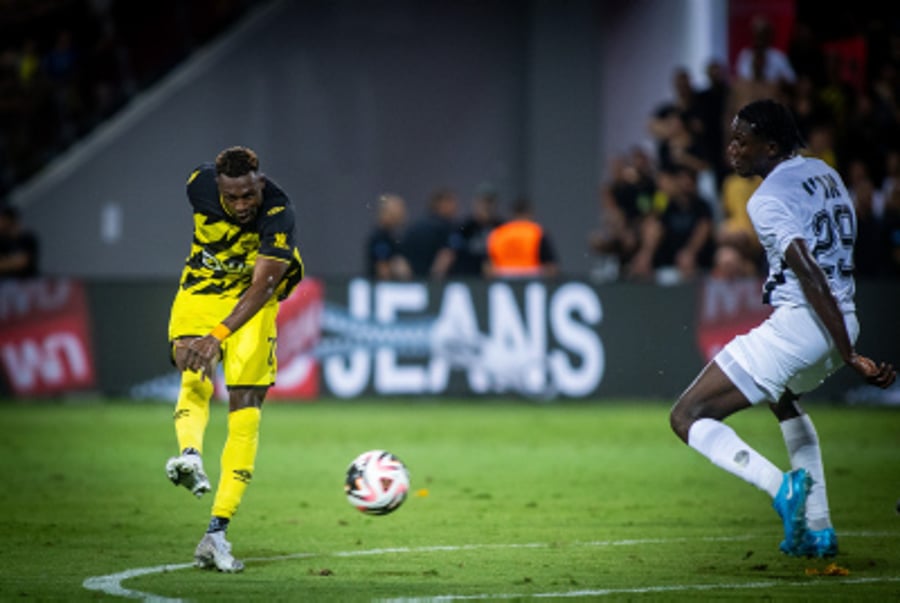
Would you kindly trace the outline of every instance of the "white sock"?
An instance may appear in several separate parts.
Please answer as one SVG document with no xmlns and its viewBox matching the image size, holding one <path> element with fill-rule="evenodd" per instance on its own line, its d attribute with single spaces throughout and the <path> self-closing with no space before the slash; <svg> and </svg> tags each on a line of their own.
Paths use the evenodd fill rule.
<svg viewBox="0 0 900 603">
<path fill-rule="evenodd" d="M 692 423 L 688 433 L 688 444 L 718 466 L 754 485 L 767 493 L 774 499 L 783 482 L 783 472 L 743 441 L 732 428 L 719 421 L 704 418 Z"/>
<path fill-rule="evenodd" d="M 782 431 L 793 469 L 805 468 L 813 480 L 813 485 L 807 500 L 807 519 L 810 530 L 820 530 L 832 527 L 828 504 L 823 465 L 817 432 L 811 420 L 808 415 L 804 414 L 800 416 L 780 422 Z"/>
</svg>

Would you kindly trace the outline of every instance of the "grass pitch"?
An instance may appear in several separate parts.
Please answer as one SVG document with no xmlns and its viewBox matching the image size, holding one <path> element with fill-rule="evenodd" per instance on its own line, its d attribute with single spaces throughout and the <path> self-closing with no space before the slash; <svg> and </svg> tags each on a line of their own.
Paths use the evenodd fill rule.
<svg viewBox="0 0 900 603">
<path fill-rule="evenodd" d="M 289 601 L 618 600 L 825 599 L 855 601 L 895 601 L 900 591 L 900 518 L 894 510 L 900 491 L 900 410 L 808 405 L 823 444 L 831 506 L 842 550 L 834 562 L 849 575 L 827 575 L 830 561 L 787 558 L 778 552 L 781 524 L 766 495 L 714 466 L 676 439 L 667 426 L 668 403 L 609 401 L 547 405 L 506 402 L 331 400 L 310 404 L 269 403 L 264 409 L 257 472 L 228 534 L 237 555 L 248 563 L 244 574 L 226 575 L 187 567 L 208 520 L 211 496 L 198 500 L 166 480 L 162 465 L 176 450 L 170 405 L 103 402 L 0 404 L 4 437 L 0 443 L 0 600 L 114 601 L 129 598 L 206 601 Z M 412 495 L 394 515 L 369 518 L 351 507 L 341 491 L 345 468 L 358 453 L 371 448 L 389 449 L 406 462 L 412 475 Z M 733 416 L 729 423 L 762 453 L 784 468 L 787 458 L 775 419 L 758 407 Z M 225 428 L 225 406 L 213 406 L 206 444 L 206 468 L 215 484 Z"/>
</svg>

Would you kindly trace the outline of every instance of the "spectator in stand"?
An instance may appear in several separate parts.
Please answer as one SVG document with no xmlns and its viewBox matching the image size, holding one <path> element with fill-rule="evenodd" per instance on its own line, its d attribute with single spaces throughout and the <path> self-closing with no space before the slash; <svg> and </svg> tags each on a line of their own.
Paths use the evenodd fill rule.
<svg viewBox="0 0 900 603">
<path fill-rule="evenodd" d="M 900 64 L 896 62 L 886 62 L 878 68 L 870 86 L 871 93 L 879 110 L 888 112 L 892 118 L 890 130 L 884 134 L 886 140 L 896 140 L 900 134 L 897 130 L 900 130 Z M 895 45 L 900 46 L 900 35 L 896 35 L 897 41 Z"/>
<path fill-rule="evenodd" d="M 825 76 L 824 56 L 820 44 L 812 27 L 802 22 L 795 22 L 788 46 L 787 54 L 789 62 L 796 74 L 798 81 L 802 76 L 809 80 L 814 87 L 824 84 Z"/>
<path fill-rule="evenodd" d="M 838 165 L 837 155 L 835 149 L 835 136 L 834 129 L 831 123 L 825 122 L 820 122 L 813 125 L 809 133 L 807 143 L 807 147 L 801 151 L 801 154 L 807 157 L 813 157 L 821 159 L 831 167 L 837 169 Z"/>
<path fill-rule="evenodd" d="M 709 275 L 715 279 L 729 281 L 741 280 L 759 276 L 759 272 L 755 264 L 748 259 L 736 246 L 724 244 L 716 246 L 713 259 L 713 265 Z"/>
<path fill-rule="evenodd" d="M 824 85 L 818 88 L 818 96 L 827 109 L 831 118 L 830 123 L 834 130 L 835 140 L 844 140 L 849 117 L 857 94 L 855 89 L 844 77 L 842 69 L 842 58 L 835 50 L 826 54 L 826 81 Z"/>
<path fill-rule="evenodd" d="M 895 187 L 892 191 L 890 196 L 886 201 L 883 223 L 888 245 L 887 268 L 888 274 L 894 277 L 900 277 L 900 188 Z"/>
<path fill-rule="evenodd" d="M 431 195 L 426 213 L 414 222 L 405 233 L 403 247 L 404 253 L 410 265 L 414 277 L 419 278 L 441 277 L 440 271 L 444 268 L 436 263 L 439 252 L 446 246 L 451 234 L 455 230 L 458 210 L 458 198 L 455 192 L 447 188 L 437 190 Z"/>
<path fill-rule="evenodd" d="M 783 99 L 783 88 L 778 81 L 769 79 L 766 74 L 766 68 L 765 55 L 759 52 L 751 53 L 749 71 L 741 69 L 736 73 L 731 87 L 723 126 L 727 132 L 730 128 L 730 121 L 728 116 L 733 115 L 742 107 L 751 102 L 768 98 L 777 99 Z"/>
<path fill-rule="evenodd" d="M 59 129 L 56 143 L 62 148 L 66 148 L 79 137 L 83 118 L 86 114 L 86 108 L 81 92 L 81 54 L 76 46 L 73 32 L 68 29 L 62 29 L 57 33 L 54 45 L 44 58 L 43 68 L 51 83 L 56 111 L 56 124 Z"/>
<path fill-rule="evenodd" d="M 370 234 L 366 243 L 367 257 L 367 273 L 370 278 L 380 280 L 408 280 L 412 275 L 412 271 L 408 262 L 402 252 L 402 237 L 407 215 L 405 200 L 397 194 L 385 194 L 378 199 L 377 216 L 376 226 Z"/>
<path fill-rule="evenodd" d="M 21 221 L 19 210 L 13 206 L 7 205 L 0 209 L 0 280 L 33 278 L 39 276 L 39 243 L 36 235 L 24 227 Z"/>
<path fill-rule="evenodd" d="M 658 148 L 657 165 L 660 170 L 680 171 L 680 168 L 686 168 L 692 171 L 699 177 L 706 177 L 711 176 L 711 164 L 708 153 L 698 135 L 691 131 L 681 113 L 673 112 L 667 117 L 668 127 L 668 134 L 659 141 Z M 704 179 L 704 193 L 708 196 L 715 193 L 715 188 L 710 180 Z"/>
<path fill-rule="evenodd" d="M 629 266 L 629 276 L 640 279 L 654 279 L 661 284 L 672 284 L 692 278 L 711 268 L 714 250 L 713 219 L 709 203 L 696 192 L 696 174 L 684 166 L 659 171 L 658 188 L 668 196 L 668 202 L 662 213 L 649 215 L 642 223 L 641 246 Z"/>
<path fill-rule="evenodd" d="M 886 152 L 884 159 L 884 173 L 881 184 L 881 196 L 885 204 L 891 199 L 894 192 L 900 190 L 900 149 L 894 148 L 889 148 Z M 884 206 L 875 208 L 875 212 L 880 218 L 884 214 Z"/>
<path fill-rule="evenodd" d="M 19 79 L 23 87 L 28 87 L 37 78 L 41 65 L 41 59 L 35 39 L 31 37 L 27 37 L 23 42 L 19 53 L 17 59 Z"/>
<path fill-rule="evenodd" d="M 790 60 L 785 52 L 773 46 L 774 29 L 771 23 L 765 16 L 759 15 L 752 19 L 751 24 L 752 44 L 740 50 L 735 63 L 735 75 L 739 78 L 746 80 L 755 79 L 758 71 L 765 81 L 778 85 L 792 85 L 795 81 L 796 75 Z"/>
<path fill-rule="evenodd" d="M 469 214 L 457 228 L 451 232 L 446 246 L 438 253 L 433 270 L 433 275 L 438 277 L 449 276 L 467 278 L 481 277 L 485 276 L 488 259 L 487 248 L 487 239 L 491 231 L 502 224 L 503 220 L 497 210 L 497 193 L 492 187 L 483 186 L 476 194 Z"/>
<path fill-rule="evenodd" d="M 527 198 L 519 198 L 512 203 L 512 216 L 510 220 L 492 231 L 488 238 L 489 276 L 503 278 L 525 278 L 554 277 L 559 274 L 558 260 L 553 244 L 541 225 L 535 220 L 532 203 Z"/>
<path fill-rule="evenodd" d="M 106 14 L 100 14 L 99 34 L 90 49 L 89 59 L 86 66 L 86 79 L 88 84 L 89 116 L 89 124 L 96 124 L 109 117 L 125 103 L 134 93 L 136 85 L 130 53 L 116 26 L 115 20 Z"/>
<path fill-rule="evenodd" d="M 6 53 L 13 53 L 18 89 L 8 90 L 3 86 L 5 74 L 0 73 L 0 160 L 0 194 L 5 193 L 35 174 L 58 154 L 120 108 L 139 91 L 153 83 L 187 56 L 197 43 L 208 41 L 254 7 L 252 2 L 222 2 L 218 0 L 193 0 L 189 2 L 131 2 L 122 10 L 123 3 L 93 0 L 84 2 L 12 2 L 2 3 L 0 29 L 5 35 L 0 43 L 0 71 L 6 68 Z M 184 19 L 187 13 L 203 15 L 203 19 Z M 169 35 L 162 36 L 143 33 L 166 30 Z"/>
<path fill-rule="evenodd" d="M 848 180 L 848 192 L 853 202 L 856 211 L 857 221 L 857 236 L 853 254 L 854 274 L 858 277 L 872 277 L 881 275 L 887 272 L 887 262 L 890 254 L 888 241 L 884 226 L 881 220 L 874 210 L 876 197 L 880 194 L 875 187 L 868 175 L 863 172 L 853 180 Z"/>
<path fill-rule="evenodd" d="M 892 112 L 883 106 L 866 90 L 855 95 L 853 106 L 847 118 L 847 125 L 844 137 L 836 147 L 840 169 L 847 171 L 849 162 L 862 161 L 872 179 L 880 181 L 883 176 L 884 161 L 891 136 L 895 135 L 892 131 L 894 123 Z"/>
<path fill-rule="evenodd" d="M 873 186 L 875 181 L 875 176 L 866 161 L 858 158 L 855 158 L 850 160 L 845 169 L 846 174 L 845 179 L 849 191 L 855 190 L 857 183 L 863 183 L 863 191 L 869 186 Z M 873 188 L 872 192 L 865 195 L 871 196 L 873 213 L 880 218 L 883 214 L 886 200 L 883 191 L 877 188 Z"/>
<path fill-rule="evenodd" d="M 712 168 L 716 191 L 720 188 L 724 178 L 728 172 L 726 157 L 725 136 L 725 113 L 730 93 L 730 84 L 727 65 L 717 60 L 713 59 L 706 64 L 707 86 L 696 94 L 697 113 L 702 124 L 700 138 Z"/>
<path fill-rule="evenodd" d="M 651 210 L 656 186 L 652 169 L 652 162 L 646 152 L 639 147 L 634 147 L 629 154 L 615 157 L 610 163 L 609 180 L 600 187 L 601 228 L 594 231 L 589 238 L 589 248 L 598 260 L 595 276 L 604 281 L 618 280 L 622 267 L 627 265 L 640 246 L 641 222 Z"/>
<path fill-rule="evenodd" d="M 788 99 L 788 103 L 795 117 L 799 131 L 804 140 L 808 141 L 813 127 L 818 124 L 833 121 L 828 109 L 818 96 L 818 92 L 811 78 L 804 74 L 799 74 L 792 93 Z"/>
<path fill-rule="evenodd" d="M 699 135 L 703 130 L 704 126 L 698 103 L 697 92 L 692 83 L 689 72 L 685 67 L 678 66 L 674 69 L 671 78 L 673 96 L 659 104 L 655 109 L 651 117 L 648 127 L 651 134 L 655 139 L 660 140 L 668 137 L 670 128 L 668 118 L 674 113 L 680 114 L 686 126 L 691 132 Z"/>
<path fill-rule="evenodd" d="M 659 168 L 664 169 L 677 165 L 685 165 L 700 173 L 710 168 L 709 150 L 704 146 L 705 126 L 698 93 L 694 88 L 687 70 L 681 66 L 674 70 L 672 78 L 674 93 L 673 98 L 660 104 L 654 111 L 647 127 L 657 146 L 657 154 L 656 161 Z"/>
</svg>

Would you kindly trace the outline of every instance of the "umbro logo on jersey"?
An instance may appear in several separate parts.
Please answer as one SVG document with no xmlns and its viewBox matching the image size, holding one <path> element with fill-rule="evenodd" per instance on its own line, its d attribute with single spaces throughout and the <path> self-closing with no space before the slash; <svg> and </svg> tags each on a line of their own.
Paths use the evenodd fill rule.
<svg viewBox="0 0 900 603">
<path fill-rule="evenodd" d="M 278 207 L 274 207 L 267 211 L 266 215 L 268 216 L 272 216 L 284 210 L 286 208 L 283 206 L 276 206 Z"/>
</svg>

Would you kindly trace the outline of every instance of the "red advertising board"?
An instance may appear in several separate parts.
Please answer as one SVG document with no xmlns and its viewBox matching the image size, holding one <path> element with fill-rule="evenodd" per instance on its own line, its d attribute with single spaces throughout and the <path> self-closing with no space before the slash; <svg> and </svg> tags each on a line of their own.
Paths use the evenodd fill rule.
<svg viewBox="0 0 900 603">
<path fill-rule="evenodd" d="M 277 320 L 278 336 L 277 356 L 278 372 L 275 386 L 270 389 L 267 398 L 272 399 L 311 399 L 319 396 L 319 363 L 313 353 L 321 335 L 321 324 L 324 301 L 324 288 L 322 282 L 316 279 L 306 277 L 289 298 L 281 302 Z"/>
<path fill-rule="evenodd" d="M 38 397 L 94 388 L 96 377 L 90 332 L 90 323 L 84 286 L 81 282 L 69 279 L 37 279 L 26 281 L 11 281 L 0 284 L 0 360 L 8 390 L 17 397 Z"/>
<path fill-rule="evenodd" d="M 729 281 L 709 278 L 704 280 L 700 291 L 696 332 L 697 344 L 704 359 L 709 362 L 733 337 L 746 333 L 757 326 L 767 318 L 773 309 L 762 303 L 762 279 L 752 279 Z"/>
</svg>

